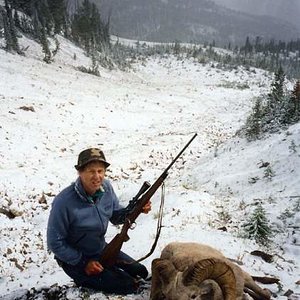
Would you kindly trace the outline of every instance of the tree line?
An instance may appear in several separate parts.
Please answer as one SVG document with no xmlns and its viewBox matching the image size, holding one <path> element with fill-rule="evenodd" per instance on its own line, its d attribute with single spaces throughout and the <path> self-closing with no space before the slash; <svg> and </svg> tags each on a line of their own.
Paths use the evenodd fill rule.
<svg viewBox="0 0 300 300">
<path fill-rule="evenodd" d="M 286 42 L 273 40 L 265 41 L 259 36 L 252 40 L 247 37 L 244 45 L 232 47 L 229 43 L 225 48 L 231 50 L 223 53 L 215 49 L 215 43 L 186 47 L 176 40 L 173 45 L 148 46 L 144 47 L 138 43 L 135 49 L 122 46 L 119 42 L 111 46 L 109 33 L 110 21 L 109 17 L 105 23 L 96 5 L 88 0 L 81 1 L 79 5 L 77 0 L 4 0 L 4 7 L 0 7 L 0 36 L 2 31 L 6 42 L 5 48 L 9 51 L 14 51 L 21 54 L 25 51 L 19 47 L 18 38 L 20 33 L 31 36 L 41 44 L 44 54 L 44 60 L 50 63 L 60 47 L 56 35 L 61 34 L 86 50 L 87 54 L 95 58 L 100 58 L 100 62 L 104 67 L 116 64 L 122 68 L 130 63 L 143 55 L 147 56 L 157 54 L 173 54 L 179 56 L 183 53 L 202 63 L 213 61 L 219 68 L 235 68 L 238 64 L 247 67 L 255 67 L 275 72 L 280 66 L 288 78 L 300 78 L 300 40 Z M 77 3 L 75 11 L 68 11 L 68 2 Z M 54 42 L 55 49 L 50 50 L 49 38 Z"/>
<path fill-rule="evenodd" d="M 100 50 L 105 44 L 105 48 L 110 43 L 109 30 L 109 21 L 103 22 L 99 11 L 95 4 L 88 0 L 84 0 L 78 7 L 74 14 L 68 13 L 66 0 L 4 0 L 4 7 L 0 7 L 0 30 L 2 27 L 5 40 L 5 48 L 9 51 L 14 51 L 22 55 L 23 51 L 18 42 L 19 32 L 25 35 L 32 37 L 41 44 L 45 55 L 44 60 L 49 63 L 59 48 L 59 44 L 56 38 L 57 33 L 63 35 L 85 49 L 88 54 L 95 50 Z M 50 52 L 50 46 L 49 38 L 55 39 L 56 48 Z"/>
<path fill-rule="evenodd" d="M 270 53 L 274 54 L 281 53 L 287 53 L 294 52 L 296 53 L 300 51 L 300 39 L 288 41 L 289 42 L 278 40 L 277 42 L 275 39 L 271 39 L 268 41 L 264 41 L 262 37 L 257 36 L 253 42 L 249 37 L 247 37 L 244 45 L 240 47 L 240 51 L 247 55 L 247 54 L 260 53 Z M 230 44 L 229 43 L 228 48 L 230 48 Z"/>
<path fill-rule="evenodd" d="M 274 72 L 280 68 L 282 68 L 286 75 L 290 77 L 300 77 L 300 39 L 292 40 L 287 42 L 279 40 L 272 39 L 268 41 L 264 41 L 261 37 L 256 37 L 253 41 L 248 37 L 247 37 L 244 45 L 239 48 L 237 47 L 233 50 L 239 60 L 245 65 L 249 65 L 268 70 Z"/>
<path fill-rule="evenodd" d="M 263 95 L 257 98 L 251 113 L 247 119 L 246 123 L 241 132 L 246 136 L 248 140 L 255 140 L 264 136 L 264 134 L 276 132 L 283 128 L 287 128 L 288 126 L 300 122 L 300 80 L 296 81 L 295 85 L 291 91 L 288 91 L 285 85 L 285 74 L 282 68 L 279 68 L 277 72 L 275 72 L 273 81 L 271 85 L 270 91 L 267 95 Z"/>
</svg>

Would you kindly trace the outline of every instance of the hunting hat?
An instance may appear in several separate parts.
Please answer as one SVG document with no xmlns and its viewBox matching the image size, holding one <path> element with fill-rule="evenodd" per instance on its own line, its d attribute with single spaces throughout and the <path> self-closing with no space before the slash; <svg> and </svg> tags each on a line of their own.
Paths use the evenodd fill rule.
<svg viewBox="0 0 300 300">
<path fill-rule="evenodd" d="M 80 169 L 89 163 L 93 161 L 98 161 L 104 163 L 104 164 L 106 168 L 111 164 L 107 162 L 105 157 L 103 151 L 97 148 L 90 148 L 85 150 L 84 150 L 80 153 L 78 157 L 78 161 L 77 165 L 75 165 L 76 170 L 78 170 Z"/>
</svg>

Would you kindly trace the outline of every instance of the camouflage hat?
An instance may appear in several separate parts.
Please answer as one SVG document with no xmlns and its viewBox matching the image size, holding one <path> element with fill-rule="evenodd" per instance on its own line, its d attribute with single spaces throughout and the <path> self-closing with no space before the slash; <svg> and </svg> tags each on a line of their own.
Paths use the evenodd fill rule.
<svg viewBox="0 0 300 300">
<path fill-rule="evenodd" d="M 79 164 L 75 165 L 76 170 L 78 170 L 85 166 L 87 164 L 93 161 L 98 161 L 104 163 L 105 167 L 107 168 L 110 164 L 107 162 L 105 157 L 103 151 L 97 148 L 90 148 L 81 152 L 78 157 L 78 163 Z"/>
</svg>

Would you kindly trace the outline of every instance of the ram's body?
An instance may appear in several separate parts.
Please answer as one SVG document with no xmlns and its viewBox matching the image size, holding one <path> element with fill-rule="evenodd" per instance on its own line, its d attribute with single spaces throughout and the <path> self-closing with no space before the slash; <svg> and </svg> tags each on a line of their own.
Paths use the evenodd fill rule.
<svg viewBox="0 0 300 300">
<path fill-rule="evenodd" d="M 201 299 L 220 300 L 239 300 L 246 299 L 244 292 L 245 288 L 249 292 L 254 299 L 270 299 L 270 293 L 266 290 L 261 289 L 253 280 L 251 276 L 225 257 L 221 252 L 207 245 L 192 243 L 176 243 L 168 244 L 163 250 L 160 259 L 154 260 L 152 264 L 152 285 L 150 298 L 153 300 L 160 300 L 164 299 L 169 300 Z"/>
</svg>

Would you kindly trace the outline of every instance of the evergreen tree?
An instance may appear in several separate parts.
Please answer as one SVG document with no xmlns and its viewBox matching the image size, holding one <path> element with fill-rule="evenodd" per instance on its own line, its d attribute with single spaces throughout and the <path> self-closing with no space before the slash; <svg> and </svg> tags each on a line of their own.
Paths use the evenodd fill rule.
<svg viewBox="0 0 300 300">
<path fill-rule="evenodd" d="M 253 47 L 250 41 L 250 40 L 249 36 L 247 36 L 244 48 L 243 48 L 245 55 L 250 54 L 251 54 Z"/>
<path fill-rule="evenodd" d="M 281 101 L 284 94 L 284 89 L 285 75 L 282 66 L 280 65 L 279 69 L 275 72 L 275 76 L 274 80 L 271 85 L 271 94 L 270 94 L 273 98 L 279 102 Z"/>
<path fill-rule="evenodd" d="M 53 17 L 50 10 L 49 5 L 47 0 L 39 0 L 37 3 L 38 15 L 39 23 L 41 24 L 37 25 L 40 27 L 39 34 L 44 34 L 42 33 L 41 32 L 41 27 L 43 27 L 46 32 L 47 35 L 52 35 L 54 30 L 54 22 Z"/>
<path fill-rule="evenodd" d="M 51 12 L 51 15 L 53 19 L 54 25 L 54 34 L 58 34 L 62 32 L 62 31 L 65 27 L 66 23 L 66 14 L 67 16 L 66 8 L 64 0 L 48 0 L 49 11 Z"/>
<path fill-rule="evenodd" d="M 261 103 L 261 99 L 257 99 L 253 108 L 253 110 L 249 117 L 247 118 L 246 125 L 246 136 L 248 139 L 249 140 L 254 140 L 258 138 L 260 136 L 261 132 L 261 125 L 263 114 L 262 106 Z"/>
<path fill-rule="evenodd" d="M 22 30 L 22 28 L 19 16 L 17 10 L 15 10 L 14 13 L 14 23 L 17 29 L 18 28 L 20 30 Z"/>
<path fill-rule="evenodd" d="M 72 36 L 75 42 L 83 46 L 88 53 L 93 53 L 94 50 L 100 50 L 103 44 L 109 44 L 109 38 L 108 27 L 103 23 L 101 19 L 100 14 L 95 4 L 91 4 L 88 0 L 84 0 L 81 6 L 78 11 L 74 16 L 72 23 Z"/>
<path fill-rule="evenodd" d="M 49 42 L 47 38 L 45 29 L 46 28 L 42 27 L 40 29 L 40 42 L 42 46 L 42 48 L 44 55 L 44 59 L 43 59 L 47 64 L 51 63 L 52 57 L 51 52 L 49 46 Z"/>
<path fill-rule="evenodd" d="M 300 80 L 298 80 L 295 85 L 290 97 L 288 113 L 290 123 L 295 123 L 300 121 Z"/>
<path fill-rule="evenodd" d="M 33 1 L 31 2 L 31 6 L 30 10 L 33 21 L 34 33 L 34 37 L 38 40 L 42 47 L 42 50 L 44 54 L 44 58 L 43 59 L 46 63 L 50 63 L 52 60 L 52 55 L 49 46 L 49 42 L 47 36 L 52 33 L 53 25 L 53 21 L 47 0 L 40 0 L 35 2 Z"/>
<path fill-rule="evenodd" d="M 30 9 L 32 18 L 33 31 L 32 33 L 34 37 L 34 38 L 39 39 L 40 33 L 40 29 L 41 25 L 39 19 L 39 13 L 38 8 L 34 5 L 33 1 Z"/>
<path fill-rule="evenodd" d="M 267 103 L 265 109 L 265 118 L 264 122 L 265 126 L 265 131 L 277 131 L 284 122 L 284 118 L 286 105 L 285 88 L 284 89 L 285 79 L 285 75 L 283 70 L 281 65 L 274 75 L 274 79 L 271 85 L 271 90 L 268 96 Z"/>
<path fill-rule="evenodd" d="M 110 25 L 110 16 L 109 16 L 107 21 L 108 22 L 104 23 L 103 30 L 103 42 L 105 45 L 106 46 L 110 47 L 110 35 L 109 31 Z"/>
<path fill-rule="evenodd" d="M 270 238 L 272 234 L 268 221 L 266 217 L 266 213 L 264 209 L 261 204 L 258 204 L 253 213 L 246 222 L 242 225 L 244 229 L 245 235 L 247 238 L 254 239 L 258 244 L 266 246 L 270 243 Z"/>
<path fill-rule="evenodd" d="M 2 11 L 2 14 L 4 22 L 4 34 L 6 43 L 6 47 L 7 51 L 14 51 L 18 53 L 18 54 L 22 54 L 22 52 L 20 49 L 17 36 L 17 31 L 15 26 L 14 19 L 12 13 L 11 5 L 8 2 L 8 0 L 5 0 L 5 11 L 6 12 Z"/>
<path fill-rule="evenodd" d="M 90 45 L 91 37 L 91 26 L 90 22 L 91 8 L 90 2 L 88 0 L 84 0 L 77 14 L 74 15 L 74 17 L 72 25 L 72 35 L 75 41 L 80 44 L 84 46 L 85 50 L 89 53 L 91 49 Z"/>
<path fill-rule="evenodd" d="M 5 48 L 8 51 L 12 51 L 12 41 L 11 34 L 9 28 L 9 23 L 7 15 L 5 11 L 0 8 L 3 22 L 4 36 L 6 45 Z"/>
<path fill-rule="evenodd" d="M 261 39 L 262 41 L 261 37 L 257 36 L 255 41 L 255 45 L 254 46 L 255 52 L 261 52 L 262 50 Z"/>
</svg>

